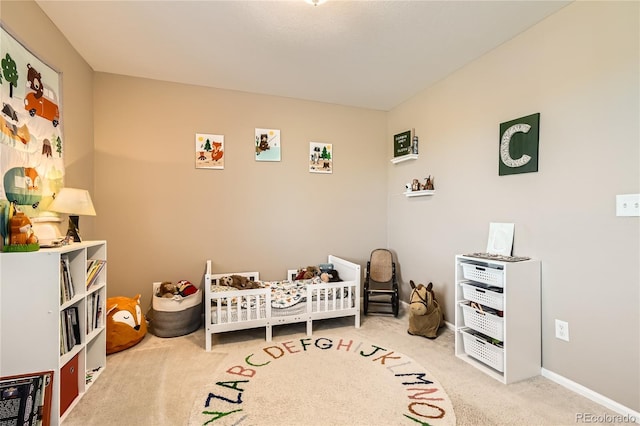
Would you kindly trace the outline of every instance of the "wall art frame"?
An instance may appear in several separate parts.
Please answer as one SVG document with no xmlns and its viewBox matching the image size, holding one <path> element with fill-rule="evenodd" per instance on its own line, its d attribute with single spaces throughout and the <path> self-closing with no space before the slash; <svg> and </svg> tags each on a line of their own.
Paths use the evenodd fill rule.
<svg viewBox="0 0 640 426">
<path fill-rule="evenodd" d="M 224 147 L 224 135 L 201 133 L 195 133 L 195 167 L 198 169 L 224 169 L 225 154 Z"/>
<path fill-rule="evenodd" d="M 255 137 L 254 141 L 255 151 L 255 160 L 262 162 L 277 162 L 281 160 L 281 147 L 280 130 L 276 129 L 255 128 Z"/>
<path fill-rule="evenodd" d="M 333 161 L 334 157 L 332 144 L 320 142 L 310 142 L 309 155 L 309 172 L 314 173 L 331 174 L 333 171 Z"/>
<path fill-rule="evenodd" d="M 539 155 L 539 136 L 540 112 L 527 116 L 505 122 L 500 124 L 500 135 L 498 159 L 499 163 L 499 176 L 526 173 L 538 171 Z"/>
</svg>

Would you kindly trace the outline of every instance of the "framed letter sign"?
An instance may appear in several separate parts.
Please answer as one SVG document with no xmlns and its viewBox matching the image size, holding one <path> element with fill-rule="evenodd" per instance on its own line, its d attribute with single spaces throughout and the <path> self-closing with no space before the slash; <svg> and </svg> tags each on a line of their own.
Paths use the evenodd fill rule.
<svg viewBox="0 0 640 426">
<path fill-rule="evenodd" d="M 539 130 L 540 113 L 530 115 L 500 124 L 499 163 L 499 176 L 506 175 L 533 172 L 538 172 Z"/>
</svg>

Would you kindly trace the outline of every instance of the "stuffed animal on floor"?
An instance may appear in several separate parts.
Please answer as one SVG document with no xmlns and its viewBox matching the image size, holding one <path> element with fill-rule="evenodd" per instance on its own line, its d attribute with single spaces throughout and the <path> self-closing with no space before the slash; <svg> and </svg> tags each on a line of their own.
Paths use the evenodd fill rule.
<svg viewBox="0 0 640 426">
<path fill-rule="evenodd" d="M 411 279 L 410 282 L 412 290 L 410 300 L 409 326 L 408 333 L 433 339 L 437 337 L 437 332 L 440 327 L 444 325 L 444 318 L 440 307 L 432 290 L 433 284 L 429 283 L 426 287 L 422 284 L 415 285 Z"/>
<path fill-rule="evenodd" d="M 141 295 L 139 294 L 133 298 L 123 297 L 116 297 L 108 298 L 106 302 L 107 313 L 106 324 L 106 353 L 110 354 L 124 350 L 133 346 L 140 342 L 145 337 L 147 330 L 147 325 L 146 320 L 140 308 L 140 301 Z"/>
<path fill-rule="evenodd" d="M 219 278 L 219 284 L 221 285 L 233 287 L 239 289 L 247 289 L 260 288 L 260 285 L 257 283 L 244 276 L 233 274 L 235 275 L 226 276 Z"/>
<path fill-rule="evenodd" d="M 176 285 L 171 282 L 165 281 L 160 284 L 156 293 L 156 296 L 166 298 L 172 298 L 179 293 L 179 289 L 177 285 Z"/>
</svg>

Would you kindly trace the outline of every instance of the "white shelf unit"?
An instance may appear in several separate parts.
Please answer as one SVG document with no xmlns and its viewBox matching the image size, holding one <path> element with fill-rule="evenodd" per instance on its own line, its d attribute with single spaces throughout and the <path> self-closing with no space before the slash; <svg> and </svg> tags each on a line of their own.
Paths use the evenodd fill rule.
<svg viewBox="0 0 640 426">
<path fill-rule="evenodd" d="M 53 391 L 51 405 L 51 425 L 59 425 L 106 367 L 106 331 L 105 327 L 107 287 L 107 269 L 105 265 L 92 286 L 86 289 L 87 261 L 94 259 L 107 260 L 107 245 L 105 241 L 86 241 L 56 248 L 43 249 L 34 252 L 0 253 L 0 377 L 46 371 L 53 371 Z M 77 308 L 80 342 L 62 355 L 61 320 L 62 313 L 69 308 Z M 66 302 L 62 301 L 61 288 L 64 284 L 60 266 L 62 258 L 67 258 L 75 296 Z M 87 314 L 92 312 L 91 305 L 97 298 L 102 314 L 97 326 L 91 327 Z"/>
<path fill-rule="evenodd" d="M 412 197 L 426 196 L 430 196 L 435 194 L 435 190 L 420 190 L 418 191 L 406 191 L 405 190 L 404 195 L 409 198 Z"/>
<path fill-rule="evenodd" d="M 396 157 L 395 157 L 390 160 L 393 164 L 397 164 L 403 162 L 411 160 L 416 160 L 419 158 L 418 154 L 408 154 Z"/>
<path fill-rule="evenodd" d="M 506 384 L 539 375 L 541 370 L 541 262 L 535 259 L 513 262 L 490 260 L 462 255 L 455 255 L 455 296 L 456 300 L 455 323 L 455 355 L 473 365 L 490 376 Z M 480 304 L 483 309 L 479 311 L 470 306 L 471 301 Z M 491 309 L 502 312 L 502 316 L 498 313 L 492 314 Z M 474 336 L 478 331 L 482 336 Z"/>
</svg>

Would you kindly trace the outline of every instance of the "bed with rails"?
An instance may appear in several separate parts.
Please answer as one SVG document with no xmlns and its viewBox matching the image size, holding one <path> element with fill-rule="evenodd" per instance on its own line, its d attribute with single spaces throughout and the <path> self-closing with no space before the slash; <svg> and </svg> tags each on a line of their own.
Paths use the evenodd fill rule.
<svg viewBox="0 0 640 426">
<path fill-rule="evenodd" d="M 244 272 L 212 273 L 212 260 L 206 261 L 205 284 L 205 318 L 206 350 L 211 352 L 213 335 L 223 332 L 265 327 L 267 341 L 272 341 L 272 326 L 295 323 L 306 323 L 306 335 L 312 335 L 314 320 L 353 316 L 356 328 L 360 328 L 360 294 L 361 266 L 329 254 L 327 263 L 333 267 L 340 279 L 336 282 L 321 282 L 317 279 L 295 280 L 298 269 L 288 270 L 287 279 L 280 281 L 260 281 L 259 272 Z M 232 275 L 244 277 L 258 285 L 250 289 L 236 289 L 222 284 Z"/>
</svg>

